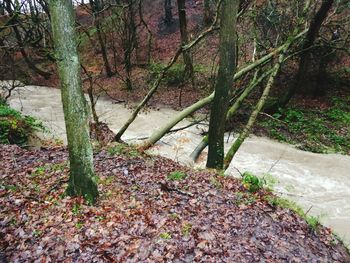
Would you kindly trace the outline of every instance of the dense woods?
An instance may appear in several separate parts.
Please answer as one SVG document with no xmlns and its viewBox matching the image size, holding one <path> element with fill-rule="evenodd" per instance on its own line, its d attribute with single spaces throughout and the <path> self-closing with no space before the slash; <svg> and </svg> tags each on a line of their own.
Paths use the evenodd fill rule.
<svg viewBox="0 0 350 263">
<path fill-rule="evenodd" d="M 36 120 L 24 116 L 9 107 L 10 98 L 25 85 L 56 86 L 60 88 L 66 129 L 67 149 L 52 145 L 43 152 L 34 152 L 33 161 L 45 164 L 43 174 L 30 167 L 23 157 L 28 155 L 23 149 L 2 145 L 0 174 L 1 182 L 0 196 L 4 201 L 2 227 L 0 261 L 31 261 L 36 258 L 30 252 L 14 255 L 20 244 L 11 247 L 16 222 L 12 199 L 18 200 L 24 186 L 32 182 L 26 177 L 17 182 L 19 174 L 29 175 L 43 190 L 23 198 L 39 211 L 46 205 L 59 203 L 58 211 L 73 221 L 77 237 L 83 223 L 89 231 L 116 228 L 105 235 L 99 233 L 95 239 L 106 247 L 93 250 L 87 233 L 84 240 L 86 247 L 70 248 L 81 241 L 76 240 L 69 245 L 57 242 L 61 254 L 52 253 L 51 260 L 59 261 L 67 257 L 71 261 L 144 262 L 148 257 L 157 262 L 181 260 L 211 262 L 250 262 L 262 260 L 277 262 L 300 260 L 304 262 L 320 258 L 325 262 L 347 262 L 350 257 L 344 246 L 325 228 L 309 231 L 304 221 L 310 226 L 308 212 L 289 212 L 291 205 L 276 207 L 280 202 L 266 188 L 266 180 L 239 171 L 243 181 L 221 177 L 246 139 L 252 133 L 299 145 L 313 152 L 350 154 L 350 3 L 345 0 L 278 1 L 274 0 L 91 0 L 87 1 L 55 0 L 0 0 L 0 79 L 5 81 L 0 83 L 0 143 L 28 146 L 29 133 L 46 129 Z M 196 125 L 202 129 L 202 139 L 189 156 L 195 162 L 204 156 L 207 168 L 215 168 L 196 173 L 162 158 L 152 160 L 147 151 L 169 134 Z M 271 249 L 272 253 L 262 253 L 243 236 L 238 250 L 234 236 L 228 234 L 230 225 L 236 225 L 239 233 L 250 221 L 269 241 L 282 232 L 274 222 L 277 217 L 291 224 L 283 235 L 292 248 L 303 248 L 294 255 L 283 252 L 286 246 L 280 243 Z M 164 106 L 176 109 L 176 113 L 133 145 L 128 144 L 127 132 L 143 111 Z M 125 122 L 113 133 L 97 114 L 96 105 L 100 96 L 129 108 L 128 116 L 119 116 Z M 162 215 L 168 206 L 184 206 L 184 210 L 170 209 L 171 218 L 167 222 Z M 224 146 L 232 131 L 237 139 L 225 150 Z M 186 202 L 197 204 L 196 215 L 190 216 L 191 208 L 185 207 Z M 295 242 L 295 230 L 306 236 L 300 243 Z M 45 209 L 45 218 L 53 224 L 59 223 Z M 174 235 L 177 221 L 181 221 L 181 236 Z M 261 221 L 272 227 L 273 231 L 265 234 Z M 225 250 L 214 242 L 222 234 Z M 244 194 L 237 195 L 230 201 L 225 197 L 244 190 Z M 150 238 L 142 240 L 141 224 Z M 175 126 L 185 119 L 191 123 L 185 127 Z M 124 235 L 116 232 L 129 228 L 132 233 Z M 51 259 L 38 252 L 38 260 Z M 216 210 L 222 221 L 211 216 Z M 253 251 L 250 257 L 238 251 Z M 160 229 L 168 223 L 169 233 Z M 114 217 L 105 216 L 107 211 L 113 211 Z M 25 170 L 16 173 L 16 164 Z M 162 224 L 155 232 L 153 224 Z M 116 171 L 123 177 L 114 179 Z M 307 242 L 314 244 L 311 252 Z M 92 218 L 102 218 L 91 224 Z M 113 236 L 115 242 L 106 245 Z M 209 226 L 205 231 L 200 224 Z M 63 231 L 70 231 L 66 224 Z M 26 246 L 25 251 L 35 250 Z M 144 254 L 140 248 L 148 248 Z M 203 153 L 208 145 L 208 154 Z"/>
</svg>

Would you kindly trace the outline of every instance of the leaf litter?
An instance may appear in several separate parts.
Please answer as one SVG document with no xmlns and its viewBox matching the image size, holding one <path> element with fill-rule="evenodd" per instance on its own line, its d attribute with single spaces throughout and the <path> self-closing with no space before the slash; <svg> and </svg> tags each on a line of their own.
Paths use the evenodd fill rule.
<svg viewBox="0 0 350 263">
<path fill-rule="evenodd" d="M 264 197 L 271 194 L 262 190 L 252 195 L 243 189 L 240 181 L 234 178 L 220 176 L 209 170 L 194 171 L 168 159 L 154 156 L 141 156 L 111 155 L 105 148 L 95 154 L 94 160 L 100 196 L 96 206 L 88 206 L 81 197 L 68 197 L 63 194 L 67 185 L 69 169 L 67 160 L 68 154 L 65 148 L 50 148 L 34 151 L 29 151 L 13 145 L 0 145 L 0 201 L 0 262 L 350 262 L 350 256 L 344 246 L 333 237 L 330 229 L 321 226 L 315 231 L 301 218 L 289 210 L 271 206 Z M 168 180 L 166 176 L 175 171 L 183 171 L 187 176 L 179 181 Z"/>
</svg>

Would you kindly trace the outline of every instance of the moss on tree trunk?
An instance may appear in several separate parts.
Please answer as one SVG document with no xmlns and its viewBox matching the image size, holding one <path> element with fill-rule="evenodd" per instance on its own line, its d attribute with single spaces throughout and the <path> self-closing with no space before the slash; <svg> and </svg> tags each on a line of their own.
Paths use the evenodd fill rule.
<svg viewBox="0 0 350 263">
<path fill-rule="evenodd" d="M 50 0 L 51 22 L 59 75 L 60 79 L 62 100 L 66 127 L 69 153 L 70 167 L 70 177 L 67 192 L 70 195 L 82 196 L 91 203 L 95 202 L 98 195 L 97 187 L 94 180 L 93 157 L 93 153 L 89 135 L 89 115 L 88 106 L 81 87 L 80 66 L 77 50 L 74 27 L 75 22 L 74 17 L 73 7 L 70 0 Z"/>
<path fill-rule="evenodd" d="M 219 49 L 220 61 L 218 74 L 215 87 L 215 94 L 211 110 L 209 128 L 209 149 L 207 163 L 207 167 L 212 168 L 222 169 L 223 165 L 224 151 L 224 139 L 225 123 L 230 97 L 229 95 L 233 82 L 234 73 L 236 69 L 236 21 L 239 3 L 239 0 L 223 0 L 221 7 L 220 45 Z"/>
</svg>

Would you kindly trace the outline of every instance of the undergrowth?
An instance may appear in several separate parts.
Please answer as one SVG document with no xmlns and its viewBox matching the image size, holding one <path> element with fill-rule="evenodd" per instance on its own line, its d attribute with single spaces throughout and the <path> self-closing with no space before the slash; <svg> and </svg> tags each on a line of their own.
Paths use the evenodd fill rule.
<svg viewBox="0 0 350 263">
<path fill-rule="evenodd" d="M 350 144 L 350 96 L 343 98 L 332 97 L 331 102 L 331 106 L 325 110 L 314 110 L 292 107 L 285 109 L 281 109 L 270 118 L 267 117 L 259 121 L 258 126 L 264 130 L 272 138 L 289 143 L 295 144 L 301 149 L 319 153 L 336 153 L 349 154 Z"/>
<path fill-rule="evenodd" d="M 261 178 L 249 172 L 244 172 L 242 175 L 242 186 L 252 195 L 247 195 L 243 193 L 239 192 L 236 193 L 238 203 L 250 204 L 254 203 L 256 200 L 254 193 L 258 192 L 259 190 L 263 190 L 272 191 L 274 186 L 277 181 L 270 175 L 265 175 Z M 312 216 L 307 215 L 304 211 L 296 202 L 280 197 L 273 195 L 267 195 L 263 198 L 272 206 L 279 207 L 288 209 L 292 211 L 305 220 L 308 225 L 312 231 L 316 231 L 320 225 L 320 216 Z"/>
<path fill-rule="evenodd" d="M 45 128 L 42 123 L 38 120 L 30 116 L 24 116 L 18 111 L 12 108 L 4 102 L 0 102 L 0 144 L 16 144 L 22 146 L 27 145 L 28 139 L 35 131 L 45 131 Z"/>
</svg>

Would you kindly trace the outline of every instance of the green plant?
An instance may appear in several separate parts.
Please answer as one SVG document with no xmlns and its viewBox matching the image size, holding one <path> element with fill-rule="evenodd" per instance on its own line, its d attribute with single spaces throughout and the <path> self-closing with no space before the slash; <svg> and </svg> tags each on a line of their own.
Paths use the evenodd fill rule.
<svg viewBox="0 0 350 263">
<path fill-rule="evenodd" d="M 167 175 L 167 179 L 171 181 L 180 181 L 186 178 L 187 176 L 187 174 L 181 171 L 174 171 L 172 172 Z"/>
<path fill-rule="evenodd" d="M 316 231 L 318 227 L 320 224 L 320 220 L 319 216 L 307 216 L 305 220 L 306 220 L 307 223 L 313 231 Z"/>
<path fill-rule="evenodd" d="M 14 185 L 2 185 L 1 183 L 0 188 L 1 189 L 3 189 L 15 192 L 16 190 L 17 192 L 17 187 Z"/>
<path fill-rule="evenodd" d="M 117 143 L 119 144 L 115 144 L 107 148 L 107 150 L 110 155 L 117 155 L 115 154 L 123 155 L 129 157 L 136 157 L 140 155 L 140 154 L 135 147 L 125 144 Z"/>
<path fill-rule="evenodd" d="M 159 237 L 163 239 L 168 240 L 172 238 L 171 234 L 167 232 L 164 232 L 160 234 Z"/>
<path fill-rule="evenodd" d="M 36 230 L 36 229 L 32 231 L 32 235 L 35 237 L 39 237 L 42 233 L 40 230 Z"/>
<path fill-rule="evenodd" d="M 191 224 L 187 222 L 188 223 L 184 223 L 182 226 L 182 231 L 181 231 L 183 236 L 187 237 L 187 235 L 188 237 L 192 229 L 192 225 Z"/>
<path fill-rule="evenodd" d="M 249 192 L 253 193 L 258 191 L 263 188 L 264 184 L 264 180 L 256 176 L 249 172 L 244 172 L 242 176 L 242 184 Z"/>
<path fill-rule="evenodd" d="M 26 145 L 29 137 L 33 132 L 38 130 L 42 131 L 46 131 L 46 130 L 42 123 L 36 119 L 32 117 L 28 116 L 24 116 L 19 112 L 11 108 L 5 103 L 0 103 L 0 143 L 5 144 L 17 144 L 21 146 Z"/>
<path fill-rule="evenodd" d="M 46 171 L 46 167 L 45 166 L 42 166 L 38 167 L 33 171 L 31 175 L 34 177 L 42 176 L 44 175 Z"/>
<path fill-rule="evenodd" d="M 76 203 L 74 204 L 73 205 L 72 210 L 71 210 L 74 215 L 79 215 L 81 211 L 81 205 L 77 203 Z"/>
<path fill-rule="evenodd" d="M 80 230 L 84 225 L 84 223 L 82 222 L 77 222 L 75 225 L 78 230 Z"/>
</svg>

